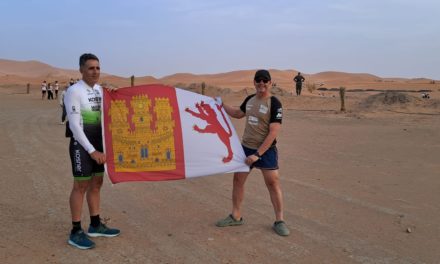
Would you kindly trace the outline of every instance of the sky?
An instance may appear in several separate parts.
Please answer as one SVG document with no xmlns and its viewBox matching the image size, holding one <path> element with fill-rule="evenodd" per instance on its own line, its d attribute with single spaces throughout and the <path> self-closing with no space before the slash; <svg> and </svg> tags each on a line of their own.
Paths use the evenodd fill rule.
<svg viewBox="0 0 440 264">
<path fill-rule="evenodd" d="M 123 76 L 152 76 L 159 78 L 176 73 L 213 74 L 232 71 L 264 68 L 284 70 L 293 69 L 309 74 L 325 71 L 338 71 L 356 73 L 369 73 L 381 77 L 428 78 L 440 80 L 440 1 L 436 0 L 267 0 L 224 0 L 104 0 L 0 0 L 0 58 L 20 61 L 37 60 L 60 68 L 77 69 L 79 55 L 88 52 L 96 54 L 100 59 L 102 72 Z"/>
</svg>

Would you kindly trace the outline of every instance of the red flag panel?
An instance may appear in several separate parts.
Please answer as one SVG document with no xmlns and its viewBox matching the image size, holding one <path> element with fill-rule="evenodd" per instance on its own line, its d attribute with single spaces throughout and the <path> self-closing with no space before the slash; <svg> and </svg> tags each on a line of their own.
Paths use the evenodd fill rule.
<svg viewBox="0 0 440 264">
<path fill-rule="evenodd" d="M 103 127 L 105 151 L 107 159 L 106 167 L 110 180 L 114 183 L 125 181 L 151 181 L 174 180 L 185 178 L 185 163 L 183 146 L 181 122 L 176 95 L 175 87 L 154 84 L 123 88 L 111 92 L 104 89 L 103 112 Z"/>
</svg>

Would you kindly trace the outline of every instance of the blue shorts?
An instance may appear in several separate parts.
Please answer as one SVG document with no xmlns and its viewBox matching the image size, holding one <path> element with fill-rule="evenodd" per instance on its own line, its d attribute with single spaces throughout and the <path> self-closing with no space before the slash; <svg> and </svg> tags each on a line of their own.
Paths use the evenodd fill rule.
<svg viewBox="0 0 440 264">
<path fill-rule="evenodd" d="M 278 155 L 276 146 L 271 146 L 261 157 L 260 159 L 253 163 L 250 167 L 251 169 L 254 168 L 262 169 L 267 170 L 275 170 L 279 169 L 278 164 Z M 256 151 L 256 149 L 254 149 L 248 148 L 242 145 L 244 151 L 246 156 L 248 156 L 253 155 Z"/>
</svg>

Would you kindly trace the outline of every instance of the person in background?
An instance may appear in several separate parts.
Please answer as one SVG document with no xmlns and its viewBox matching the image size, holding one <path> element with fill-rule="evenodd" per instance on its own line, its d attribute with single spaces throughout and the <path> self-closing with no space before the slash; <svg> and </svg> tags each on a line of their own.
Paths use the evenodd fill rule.
<svg viewBox="0 0 440 264">
<path fill-rule="evenodd" d="M 55 99 L 58 99 L 59 85 L 58 81 L 55 81 L 54 87 L 55 91 Z"/>
<path fill-rule="evenodd" d="M 45 79 L 41 85 L 42 96 L 42 100 L 44 100 L 47 90 L 47 83 Z"/>
<path fill-rule="evenodd" d="M 302 85 L 305 80 L 305 79 L 301 74 L 299 71 L 298 74 L 293 78 L 295 79 L 293 79 L 296 84 L 296 95 L 299 96 L 301 95 Z"/>
<path fill-rule="evenodd" d="M 59 102 L 60 106 L 62 109 L 62 113 L 61 120 L 60 124 L 63 125 L 66 123 L 66 118 L 67 114 L 64 102 L 64 98 L 66 93 L 66 91 L 68 87 L 65 87 L 62 91 L 60 95 Z"/>
<path fill-rule="evenodd" d="M 53 96 L 53 88 L 52 83 L 49 82 L 48 84 L 47 93 L 47 98 L 48 100 L 52 100 L 54 99 Z"/>
</svg>

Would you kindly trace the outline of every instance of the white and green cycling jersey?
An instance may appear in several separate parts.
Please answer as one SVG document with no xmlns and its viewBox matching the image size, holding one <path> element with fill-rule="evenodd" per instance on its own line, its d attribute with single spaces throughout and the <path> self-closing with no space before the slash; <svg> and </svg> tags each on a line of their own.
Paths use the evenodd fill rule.
<svg viewBox="0 0 440 264">
<path fill-rule="evenodd" d="M 69 122 L 69 126 L 75 140 L 79 142 L 84 149 L 90 154 L 96 150 L 91 142 L 102 141 L 101 118 L 102 94 L 102 88 L 96 83 L 92 88 L 82 80 L 68 88 L 64 98 L 67 114 Z"/>
</svg>

